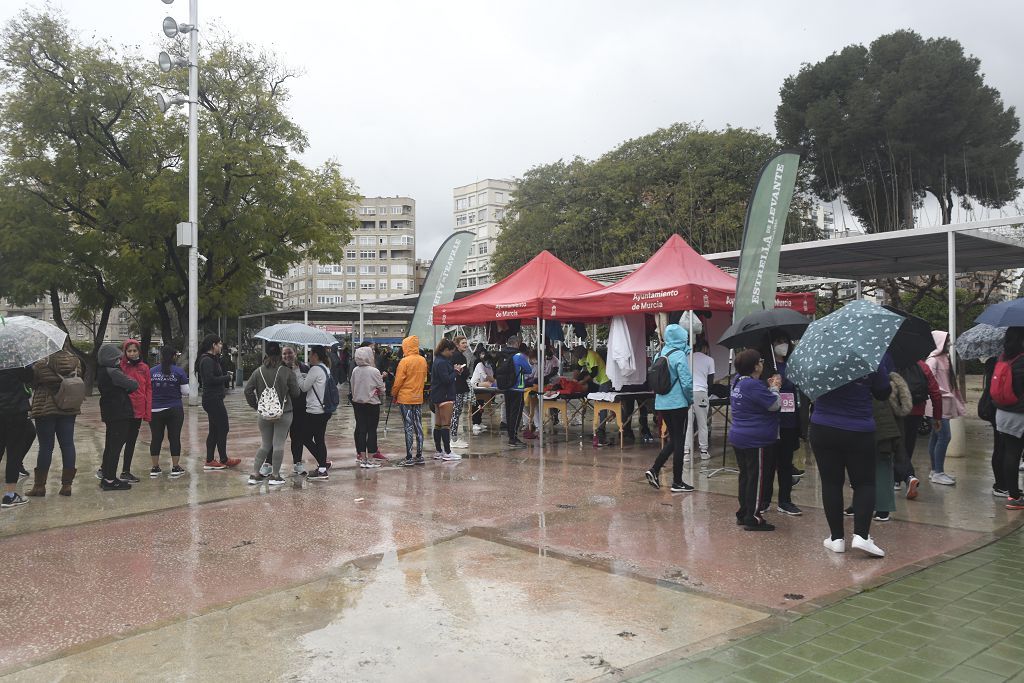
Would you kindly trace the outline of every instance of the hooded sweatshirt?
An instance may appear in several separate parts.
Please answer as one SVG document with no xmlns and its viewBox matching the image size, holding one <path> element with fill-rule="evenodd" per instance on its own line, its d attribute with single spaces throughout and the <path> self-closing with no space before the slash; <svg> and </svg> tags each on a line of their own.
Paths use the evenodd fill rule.
<svg viewBox="0 0 1024 683">
<path fill-rule="evenodd" d="M 436 405 L 454 401 L 456 397 L 456 373 L 451 361 L 440 354 L 436 354 L 433 360 L 431 371 L 430 401 Z"/>
<path fill-rule="evenodd" d="M 120 368 L 121 351 L 115 344 L 103 344 L 98 353 L 97 385 L 100 392 L 100 409 L 102 421 L 106 423 L 119 420 L 129 420 L 134 418 L 134 409 L 129 393 L 136 391 L 140 384 L 126 375 Z"/>
<path fill-rule="evenodd" d="M 749 376 L 740 376 L 734 381 L 730 394 L 730 405 L 732 412 L 732 423 L 728 435 L 729 441 L 736 448 L 742 449 L 759 448 L 773 444 L 779 437 L 781 404 L 778 390 L 772 390 L 762 381 Z"/>
<path fill-rule="evenodd" d="M 414 335 L 404 339 L 402 343 L 403 357 L 398 365 L 392 389 L 392 394 L 396 403 L 403 405 L 421 405 L 423 401 L 423 391 L 426 383 L 428 367 L 425 358 L 419 354 L 419 338 Z"/>
<path fill-rule="evenodd" d="M 932 335 L 937 349 L 931 353 L 926 361 L 927 366 L 931 371 L 938 385 L 942 399 L 942 417 L 946 419 L 960 418 L 966 414 L 966 408 L 952 375 L 949 354 L 942 352 L 949 338 L 949 334 L 945 331 L 933 330 Z"/>
<path fill-rule="evenodd" d="M 667 394 L 656 394 L 655 399 L 655 409 L 660 411 L 687 408 L 692 402 L 692 378 L 689 362 L 690 349 L 687 330 L 676 323 L 665 327 L 665 344 L 655 359 L 663 356 L 667 357 L 672 385 Z"/>
<path fill-rule="evenodd" d="M 18 415 L 27 414 L 30 408 L 30 399 L 31 393 L 27 385 L 33 381 L 33 370 L 29 368 L 13 368 L 0 371 L 0 415 L 7 417 Z"/>
<path fill-rule="evenodd" d="M 123 373 L 138 383 L 138 389 L 131 393 L 130 397 L 135 417 L 150 422 L 152 414 L 152 388 L 150 368 L 142 359 L 141 344 L 133 339 L 126 339 L 121 346 L 122 354 L 120 361 L 120 367 Z M 127 347 L 132 344 L 140 348 L 140 354 L 138 360 L 130 361 L 127 357 Z"/>
<path fill-rule="evenodd" d="M 385 392 L 385 386 L 381 373 L 375 366 L 375 359 L 372 347 L 359 347 L 354 352 L 355 365 L 350 378 L 350 386 L 353 403 L 381 405 L 381 398 Z"/>
</svg>

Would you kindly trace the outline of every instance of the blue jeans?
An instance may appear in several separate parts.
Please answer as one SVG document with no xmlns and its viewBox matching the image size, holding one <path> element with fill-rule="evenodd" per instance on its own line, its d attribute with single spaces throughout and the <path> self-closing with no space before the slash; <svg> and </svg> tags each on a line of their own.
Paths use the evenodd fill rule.
<svg viewBox="0 0 1024 683">
<path fill-rule="evenodd" d="M 931 468 L 933 472 L 940 473 L 944 472 L 944 463 L 947 449 L 951 439 L 950 422 L 948 418 L 941 419 L 941 430 L 937 431 L 932 431 L 929 440 L 929 452 L 931 463 Z"/>
<path fill-rule="evenodd" d="M 59 442 L 64 469 L 74 469 L 76 465 L 76 452 L 74 440 L 74 435 L 76 415 L 51 415 L 35 419 L 39 447 L 36 467 L 41 470 L 48 470 L 51 466 L 55 440 Z"/>
</svg>

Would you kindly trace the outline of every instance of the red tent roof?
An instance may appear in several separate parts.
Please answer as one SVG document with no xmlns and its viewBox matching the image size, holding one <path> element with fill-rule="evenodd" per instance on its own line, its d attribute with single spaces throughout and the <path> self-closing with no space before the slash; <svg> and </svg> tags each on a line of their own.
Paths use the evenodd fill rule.
<svg viewBox="0 0 1024 683">
<path fill-rule="evenodd" d="M 545 302 L 545 317 L 566 321 L 644 312 L 651 313 L 687 310 L 732 310 L 737 282 L 735 277 L 721 270 L 695 251 L 677 234 L 672 234 L 666 242 L 646 263 L 617 283 L 585 295 L 568 298 L 549 297 Z M 779 294 L 775 306 L 791 308 L 803 312 L 813 312 L 815 304 L 814 293 L 804 294 Z"/>
<path fill-rule="evenodd" d="M 581 274 L 545 250 L 504 279 L 484 290 L 450 303 L 435 306 L 432 312 L 434 324 L 441 325 L 463 324 L 480 324 L 491 320 L 532 319 L 542 316 L 542 301 L 551 298 L 559 300 L 602 289 L 600 284 Z"/>
</svg>

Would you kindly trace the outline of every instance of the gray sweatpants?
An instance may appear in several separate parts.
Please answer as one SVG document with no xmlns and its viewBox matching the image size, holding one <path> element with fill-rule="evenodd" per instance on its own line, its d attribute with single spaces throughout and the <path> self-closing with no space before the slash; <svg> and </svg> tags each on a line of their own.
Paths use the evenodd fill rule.
<svg viewBox="0 0 1024 683">
<path fill-rule="evenodd" d="M 279 476 L 284 454 L 284 445 L 289 435 L 289 429 L 293 419 L 293 413 L 289 411 L 284 413 L 278 420 L 268 421 L 258 416 L 258 425 L 262 440 L 262 444 L 258 450 L 254 462 L 254 472 L 258 474 L 260 468 L 267 458 L 268 454 L 272 453 L 272 460 L 273 474 Z"/>
</svg>

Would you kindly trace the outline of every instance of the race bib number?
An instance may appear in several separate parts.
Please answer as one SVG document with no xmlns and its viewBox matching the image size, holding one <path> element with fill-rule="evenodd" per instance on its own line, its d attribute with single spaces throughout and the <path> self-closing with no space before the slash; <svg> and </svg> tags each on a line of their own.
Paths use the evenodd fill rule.
<svg viewBox="0 0 1024 683">
<path fill-rule="evenodd" d="M 796 409 L 795 393 L 785 392 L 779 394 L 781 405 L 780 412 L 785 413 L 794 413 Z"/>
</svg>

